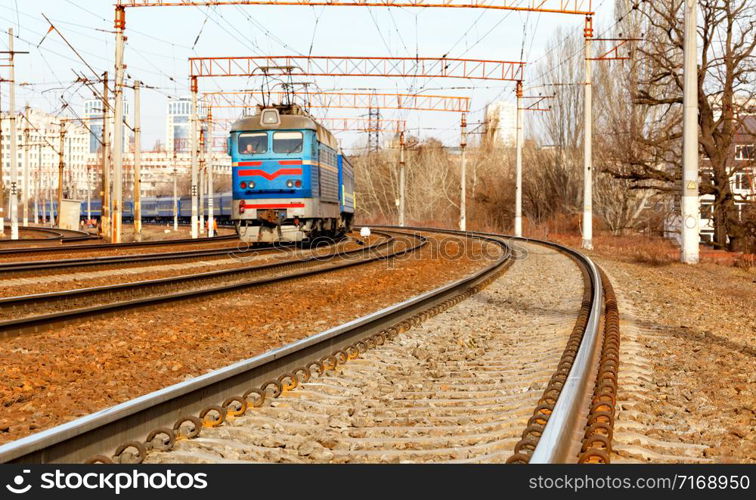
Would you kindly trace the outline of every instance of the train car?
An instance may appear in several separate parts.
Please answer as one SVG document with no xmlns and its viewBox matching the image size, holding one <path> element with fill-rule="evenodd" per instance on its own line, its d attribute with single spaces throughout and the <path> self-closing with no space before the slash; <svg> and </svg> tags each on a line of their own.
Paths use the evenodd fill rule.
<svg viewBox="0 0 756 500">
<path fill-rule="evenodd" d="M 212 198 L 213 200 L 213 216 L 219 224 L 224 223 L 228 223 L 230 220 L 230 207 L 231 203 L 230 193 L 215 193 Z M 209 216 L 209 199 L 205 199 L 205 216 Z"/>
<path fill-rule="evenodd" d="M 152 197 L 146 197 L 141 199 L 141 217 L 144 222 L 148 222 L 157 221 L 157 202 L 158 198 Z"/>
<path fill-rule="evenodd" d="M 133 222 L 133 202 L 125 200 L 122 203 L 122 219 L 126 222 Z"/>
<path fill-rule="evenodd" d="M 91 212 L 91 219 L 99 219 L 101 216 L 101 201 L 98 199 L 91 199 L 89 203 L 89 212 L 87 206 L 87 201 L 83 201 L 81 204 L 80 214 L 82 219 L 87 219 Z M 40 206 L 40 215 L 41 213 L 41 203 Z"/>
<path fill-rule="evenodd" d="M 226 224 L 231 222 L 231 216 L 232 194 L 229 192 L 225 193 L 222 193 L 220 197 L 220 203 L 219 201 L 221 220 L 218 222 Z"/>
<path fill-rule="evenodd" d="M 192 201 L 190 196 L 181 196 L 178 201 L 178 217 L 180 222 L 185 223 L 190 223 L 192 214 Z"/>
<path fill-rule="evenodd" d="M 156 216 L 157 220 L 166 221 L 164 220 L 170 219 L 172 220 L 174 216 L 174 202 L 173 197 L 167 197 L 163 196 L 157 198 L 156 205 Z"/>
<path fill-rule="evenodd" d="M 341 153 L 338 156 L 338 178 L 340 187 L 339 200 L 341 214 L 347 221 L 348 226 L 350 229 L 355 210 L 354 189 L 355 185 L 354 180 L 354 169 L 346 156 Z"/>
<path fill-rule="evenodd" d="M 301 241 L 322 235 L 335 236 L 350 229 L 353 212 L 348 205 L 341 203 L 341 197 L 350 194 L 353 203 L 353 173 L 348 162 L 344 162 L 334 135 L 295 105 L 263 108 L 256 115 L 244 117 L 233 124 L 228 141 L 228 153 L 232 160 L 232 192 L 231 217 L 242 240 L 262 242 L 285 241 Z M 340 174 L 339 164 L 350 170 L 346 176 Z M 350 181 L 352 185 L 348 189 L 345 183 Z"/>
</svg>

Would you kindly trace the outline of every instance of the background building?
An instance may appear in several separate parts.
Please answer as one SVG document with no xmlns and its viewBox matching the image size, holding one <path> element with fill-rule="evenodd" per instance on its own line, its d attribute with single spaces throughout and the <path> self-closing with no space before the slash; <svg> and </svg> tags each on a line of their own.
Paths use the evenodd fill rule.
<svg viewBox="0 0 756 500">
<path fill-rule="evenodd" d="M 191 108 L 192 106 L 190 97 L 182 97 L 168 102 L 166 120 L 166 149 L 169 153 L 178 152 L 189 152 L 189 140 L 191 136 Z"/>
<path fill-rule="evenodd" d="M 90 99 L 84 102 L 84 110 L 83 117 L 91 131 L 89 139 L 88 153 L 97 153 L 101 145 L 103 123 L 102 118 L 103 112 L 102 107 L 102 100 L 98 99 Z M 133 141 L 130 133 L 128 127 L 124 127 L 124 132 L 123 139 L 124 149 L 128 149 L 127 146 Z M 130 106 L 124 99 L 123 105 L 125 118 L 128 123 L 131 119 Z M 111 105 L 114 105 L 114 100 L 111 100 Z M 128 136 L 129 142 L 125 141 Z M 113 128 L 111 123 L 111 134 Z"/>
<path fill-rule="evenodd" d="M 483 145 L 490 147 L 514 147 L 516 139 L 516 119 L 517 107 L 516 103 L 508 101 L 496 101 L 487 105 L 485 109 L 485 128 L 483 136 Z"/>
<path fill-rule="evenodd" d="M 30 109 L 27 123 L 20 112 L 16 116 L 16 129 L 18 164 L 18 182 L 19 196 L 24 184 L 24 129 L 28 126 L 29 132 L 28 147 L 29 199 L 55 197 L 58 185 L 58 168 L 59 162 L 58 149 L 60 144 L 61 122 L 58 117 L 35 109 Z M 65 198 L 78 198 L 85 196 L 88 184 L 89 132 L 82 124 L 74 121 L 68 121 L 65 126 L 65 132 L 63 154 L 64 164 L 63 189 Z M 0 115 L 0 128 L 2 132 L 2 142 L 3 182 L 6 187 L 10 185 L 10 120 L 8 112 Z"/>
</svg>

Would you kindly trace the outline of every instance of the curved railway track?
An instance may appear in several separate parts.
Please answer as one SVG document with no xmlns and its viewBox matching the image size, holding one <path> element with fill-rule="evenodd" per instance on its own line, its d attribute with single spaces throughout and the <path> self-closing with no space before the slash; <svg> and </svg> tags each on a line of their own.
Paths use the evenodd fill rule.
<svg viewBox="0 0 756 500">
<path fill-rule="evenodd" d="M 498 245 L 504 250 L 499 258 L 483 269 L 465 278 L 339 326 L 254 357 L 0 447 L 0 461 L 21 463 L 96 461 L 142 462 L 150 451 L 168 450 L 174 447 L 179 437 L 196 437 L 204 428 L 233 429 L 231 425 L 222 425 L 246 414 L 256 417 L 255 408 L 269 409 L 271 401 L 301 385 L 305 387 L 300 396 L 306 400 L 310 393 L 308 384 L 328 384 L 327 374 L 359 374 L 368 361 L 366 351 L 381 345 L 376 351 L 392 348 L 387 342 L 481 290 L 512 265 L 512 244 L 502 235 L 446 231 L 424 228 L 401 228 L 470 236 Z M 586 286 L 581 309 L 570 337 L 557 366 L 510 462 L 561 462 L 574 460 L 582 450 L 580 461 L 604 461 L 605 449 L 611 446 L 611 431 L 617 367 L 615 329 L 616 304 L 612 299 L 608 283 L 591 261 L 577 252 L 547 242 L 536 242 L 571 256 L 582 270 Z M 498 371 L 497 376 L 506 378 L 506 367 L 491 364 L 481 372 Z M 482 379 L 476 398 L 491 397 Z M 607 310 L 602 323 L 601 310 Z"/>
<path fill-rule="evenodd" d="M 31 227 L 27 226 L 20 226 L 19 231 L 42 234 L 45 237 L 33 238 L 24 238 L 16 240 L 4 239 L 0 239 L 0 244 L 5 244 L 48 243 L 53 242 L 66 243 L 97 239 L 99 238 L 83 231 L 54 228 Z"/>
</svg>

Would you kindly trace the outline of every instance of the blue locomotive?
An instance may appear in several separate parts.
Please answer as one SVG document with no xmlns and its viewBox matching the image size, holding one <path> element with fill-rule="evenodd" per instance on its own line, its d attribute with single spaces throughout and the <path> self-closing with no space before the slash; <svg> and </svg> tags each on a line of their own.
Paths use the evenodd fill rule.
<svg viewBox="0 0 756 500">
<path fill-rule="evenodd" d="M 260 109 L 258 114 L 241 118 L 233 124 L 228 141 L 228 153 L 232 160 L 232 194 L 231 217 L 242 240 L 263 242 L 280 241 L 299 241 L 323 235 L 334 236 L 351 230 L 354 211 L 354 170 L 347 158 L 343 155 L 333 134 L 295 105 L 283 105 Z"/>
</svg>

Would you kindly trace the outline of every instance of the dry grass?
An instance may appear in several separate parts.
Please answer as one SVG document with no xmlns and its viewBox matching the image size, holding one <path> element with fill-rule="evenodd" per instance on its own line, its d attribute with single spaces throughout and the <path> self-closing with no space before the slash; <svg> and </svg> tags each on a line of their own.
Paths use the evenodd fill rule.
<svg viewBox="0 0 756 500">
<path fill-rule="evenodd" d="M 756 267 L 756 254 L 742 254 L 735 259 L 734 266 L 744 270 L 749 271 L 755 267 Z"/>
<path fill-rule="evenodd" d="M 668 240 L 658 237 L 651 237 L 643 235 L 615 236 L 609 233 L 599 233 L 594 236 L 594 254 L 628 262 L 640 263 L 655 266 L 665 266 L 679 261 L 679 248 Z M 581 236 L 577 235 L 553 234 L 549 235 L 551 240 L 577 248 L 581 247 Z"/>
<path fill-rule="evenodd" d="M 594 249 L 591 254 L 626 262 L 642 264 L 654 267 L 659 267 L 678 263 L 680 258 L 680 249 L 673 241 L 656 236 L 649 236 L 642 234 L 636 234 L 617 236 L 608 231 L 600 229 L 594 232 Z M 524 236 L 532 238 L 553 241 L 580 250 L 582 241 L 579 216 L 559 216 L 539 225 L 524 221 Z M 726 266 L 732 266 L 748 271 L 756 270 L 756 255 L 735 253 L 701 247 L 701 262 Z M 408 225 L 412 226 L 457 229 L 457 221 L 439 220 L 409 220 Z M 467 229 L 478 231 L 511 234 L 511 228 L 502 228 L 492 224 L 484 224 L 473 222 Z M 396 224 L 395 220 L 378 217 L 368 219 L 362 218 L 359 222 L 366 225 L 375 224 Z"/>
</svg>

